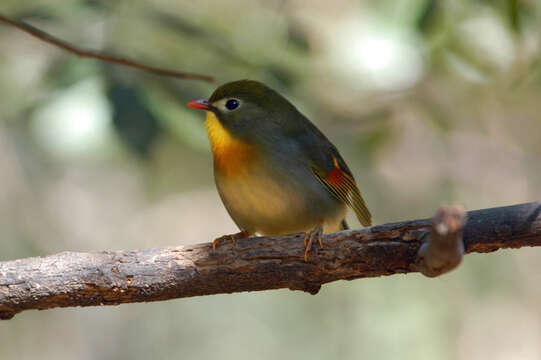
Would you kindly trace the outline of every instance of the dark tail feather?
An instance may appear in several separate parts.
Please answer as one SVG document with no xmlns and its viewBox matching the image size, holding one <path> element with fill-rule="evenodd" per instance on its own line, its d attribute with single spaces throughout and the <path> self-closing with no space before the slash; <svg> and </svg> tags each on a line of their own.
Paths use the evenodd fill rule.
<svg viewBox="0 0 541 360">
<path fill-rule="evenodd" d="M 349 228 L 349 227 L 345 219 L 343 220 L 342 221 L 342 230 L 348 230 Z"/>
</svg>

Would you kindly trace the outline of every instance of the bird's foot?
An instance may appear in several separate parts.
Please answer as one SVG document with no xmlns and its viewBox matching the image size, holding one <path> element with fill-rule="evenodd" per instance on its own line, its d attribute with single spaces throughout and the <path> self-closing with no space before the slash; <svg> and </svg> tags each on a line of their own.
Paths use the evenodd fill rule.
<svg viewBox="0 0 541 360">
<path fill-rule="evenodd" d="M 231 240 L 234 246 L 235 244 L 236 246 L 237 239 L 245 238 L 250 236 L 251 234 L 248 232 L 244 230 L 234 234 L 225 235 L 215 239 L 212 244 L 213 251 L 216 251 L 216 249 L 220 244 L 226 240 Z"/>
<path fill-rule="evenodd" d="M 305 249 L 304 256 L 304 261 L 307 262 L 309 252 L 310 252 L 314 239 L 317 238 L 317 240 L 321 248 L 323 247 L 321 236 L 323 232 L 323 229 L 322 224 L 318 224 L 314 229 L 309 232 L 306 233 L 304 240 Z"/>
</svg>

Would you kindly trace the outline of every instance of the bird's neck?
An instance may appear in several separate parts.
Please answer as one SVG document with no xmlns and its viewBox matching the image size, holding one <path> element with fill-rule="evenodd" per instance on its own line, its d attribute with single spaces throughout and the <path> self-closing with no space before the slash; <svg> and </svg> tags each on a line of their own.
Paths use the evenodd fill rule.
<svg viewBox="0 0 541 360">
<path fill-rule="evenodd" d="M 253 145 L 248 144 L 236 138 L 226 129 L 213 112 L 207 110 L 205 125 L 210 142 L 214 158 L 215 168 L 223 174 L 232 176 L 241 172 L 246 169 L 254 154 L 254 149 Z"/>
</svg>

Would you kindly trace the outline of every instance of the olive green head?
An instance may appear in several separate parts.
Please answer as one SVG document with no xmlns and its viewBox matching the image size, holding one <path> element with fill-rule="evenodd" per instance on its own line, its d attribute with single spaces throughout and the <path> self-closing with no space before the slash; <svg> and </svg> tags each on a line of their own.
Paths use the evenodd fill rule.
<svg viewBox="0 0 541 360">
<path fill-rule="evenodd" d="M 255 142 L 274 139 L 282 134 L 286 134 L 301 124 L 304 118 L 292 104 L 282 96 L 260 82 L 249 80 L 241 80 L 224 84 L 215 90 L 206 103 L 208 110 L 214 112 L 221 123 L 233 136 L 247 142 Z"/>
</svg>

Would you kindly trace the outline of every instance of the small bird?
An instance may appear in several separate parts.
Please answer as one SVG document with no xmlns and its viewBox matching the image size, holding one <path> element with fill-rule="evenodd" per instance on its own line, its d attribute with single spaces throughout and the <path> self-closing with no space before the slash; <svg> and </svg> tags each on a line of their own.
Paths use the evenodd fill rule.
<svg viewBox="0 0 541 360">
<path fill-rule="evenodd" d="M 234 241 L 257 234 L 269 236 L 305 232 L 304 243 L 306 247 L 303 257 L 306 261 L 315 238 L 322 247 L 321 234 L 348 229 L 345 219 L 348 206 L 352 209 L 363 226 L 371 226 L 371 215 L 362 197 L 351 172 L 336 148 L 317 127 L 280 94 L 259 82 L 250 80 L 241 80 L 224 84 L 216 89 L 209 99 L 188 102 L 189 107 L 206 110 L 206 127 L 214 159 L 214 173 L 216 186 L 227 211 L 241 231 L 235 234 L 223 236 L 213 241 L 213 250 L 222 241 L 229 239 Z"/>
</svg>

